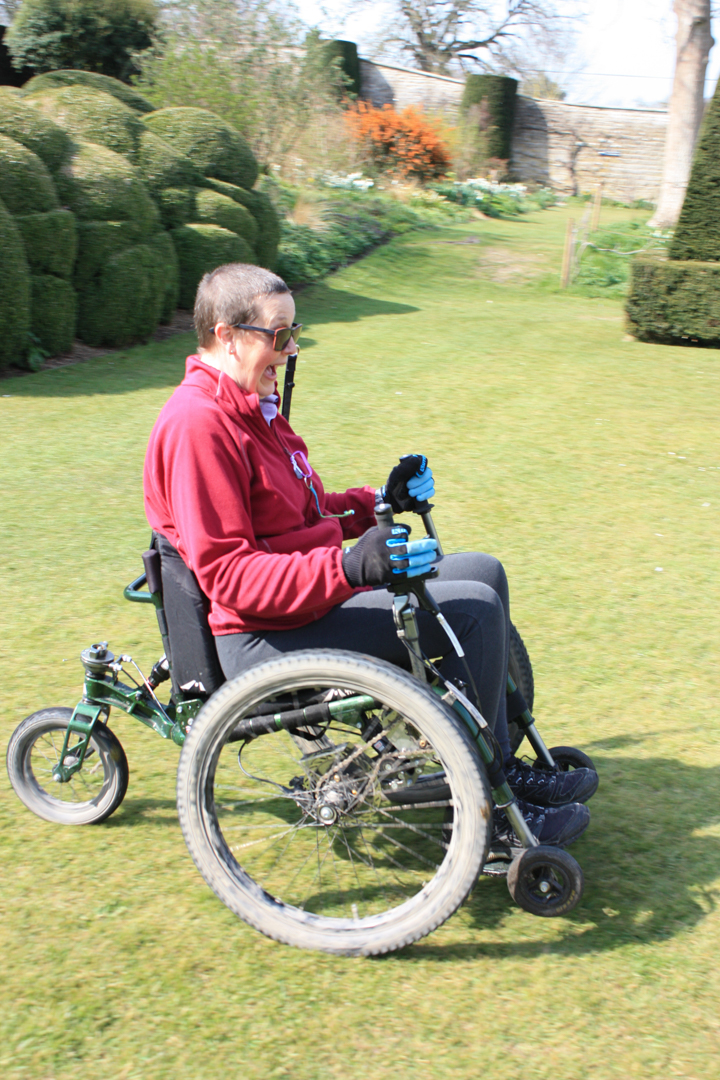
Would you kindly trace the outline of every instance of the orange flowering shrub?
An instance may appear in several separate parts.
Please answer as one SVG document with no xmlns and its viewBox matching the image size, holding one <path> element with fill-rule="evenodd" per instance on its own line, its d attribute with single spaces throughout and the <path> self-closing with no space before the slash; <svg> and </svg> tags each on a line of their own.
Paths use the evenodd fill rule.
<svg viewBox="0 0 720 1080">
<path fill-rule="evenodd" d="M 375 166 L 380 169 L 386 168 L 406 178 L 414 178 L 422 181 L 442 177 L 450 166 L 450 150 L 443 137 L 438 123 L 425 116 L 422 110 L 410 106 L 398 113 L 390 104 L 377 108 L 364 101 L 358 101 L 347 110 L 346 116 L 351 132 Z"/>
</svg>

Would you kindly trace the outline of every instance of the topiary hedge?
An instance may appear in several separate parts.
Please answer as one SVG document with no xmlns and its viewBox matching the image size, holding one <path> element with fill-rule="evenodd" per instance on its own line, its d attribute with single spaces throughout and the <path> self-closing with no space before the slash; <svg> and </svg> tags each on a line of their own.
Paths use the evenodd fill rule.
<svg viewBox="0 0 720 1080">
<path fill-rule="evenodd" d="M 473 106 L 484 107 L 487 111 L 487 121 L 481 121 L 484 125 L 481 129 L 485 137 L 485 148 L 487 157 L 508 160 L 511 155 L 511 143 L 514 121 L 518 81 L 506 76 L 473 74 L 467 76 L 461 103 L 461 111 L 466 112 Z"/>
<path fill-rule="evenodd" d="M 720 262 L 680 261 L 647 257 L 634 259 L 631 264 L 631 284 L 626 309 L 630 332 L 640 340 L 664 343 L 693 343 L 718 345 L 720 341 Z"/>
<path fill-rule="evenodd" d="M 18 142 L 0 134 L 0 195 L 7 209 L 13 214 L 23 214 L 46 211 L 57 208 L 59 204 L 58 198 L 50 173 L 38 156 Z"/>
<path fill-rule="evenodd" d="M 63 202 L 82 220 L 132 221 L 136 223 L 142 235 L 149 235 L 160 227 L 159 213 L 138 172 L 125 157 L 97 144 L 80 140 L 74 144 L 72 155 L 56 177 L 58 192 Z"/>
<path fill-rule="evenodd" d="M 35 76 L 24 85 L 21 92 L 25 95 L 66 86 L 83 86 L 109 94 L 139 113 L 148 113 L 154 111 L 154 106 L 137 91 L 119 80 L 97 73 L 87 71 L 70 69 L 62 69 Z"/>
<path fill-rule="evenodd" d="M 143 179 L 154 196 L 167 187 L 200 186 L 203 182 L 203 175 L 191 160 L 155 133 L 144 129 L 133 159 Z"/>
<path fill-rule="evenodd" d="M 193 223 L 181 226 L 172 230 L 171 234 L 178 257 L 180 278 L 179 295 L 179 306 L 189 310 L 193 308 L 197 286 L 202 276 L 219 265 L 230 262 L 253 262 L 253 254 L 248 244 L 235 233 L 216 225 L 210 224 Z"/>
<path fill-rule="evenodd" d="M 159 110 L 143 117 L 143 121 L 151 131 L 163 138 L 194 163 L 203 174 L 250 189 L 256 181 L 258 173 L 257 163 L 250 147 L 242 135 L 215 114 L 206 110 L 187 107 L 176 107 Z"/>
<path fill-rule="evenodd" d="M 79 336 L 90 345 L 123 346 L 148 337 L 155 330 L 163 313 L 166 300 L 163 278 L 166 268 L 161 249 L 153 242 L 130 247 L 110 257 L 100 272 L 79 295 L 81 300 L 78 318 Z"/>
<path fill-rule="evenodd" d="M 323 51 L 325 62 L 329 66 L 336 62 L 345 78 L 345 84 L 341 89 L 341 94 L 351 94 L 358 97 L 361 90 L 361 72 L 357 46 L 354 42 L 342 40 L 333 40 L 324 44 Z"/>
<path fill-rule="evenodd" d="M 71 348 L 75 335 L 77 305 L 75 292 L 70 283 L 50 274 L 33 275 L 31 277 L 31 328 L 42 349 L 52 356 L 67 351 Z"/>
<path fill-rule="evenodd" d="M 83 292 L 94 279 L 101 274 L 104 267 L 110 259 L 122 251 L 143 241 L 144 235 L 137 223 L 130 221 L 77 221 L 78 253 L 73 275 L 73 283 L 78 292 Z"/>
<path fill-rule="evenodd" d="M 668 248 L 669 259 L 637 258 L 631 263 L 630 286 L 626 309 L 630 331 L 640 340 L 673 343 L 720 345 L 720 155 L 720 82 L 705 115 L 685 199 L 676 230 Z"/>
<path fill-rule="evenodd" d="M 21 233 L 25 248 L 27 261 L 32 272 L 36 274 L 51 274 L 65 279 L 71 276 L 77 252 L 77 229 L 74 215 L 66 209 L 58 209 L 45 212 L 15 216 L 15 221 Z"/>
<path fill-rule="evenodd" d="M 18 91 L 11 91 L 9 87 L 0 86 L 0 133 L 20 143 L 38 156 L 52 173 L 58 169 L 70 152 L 72 141 L 69 135 L 59 126 L 26 103 L 19 95 Z"/>
<path fill-rule="evenodd" d="M 178 305 L 180 277 L 178 256 L 174 244 L 168 232 L 160 232 L 148 240 L 148 247 L 152 250 L 159 261 L 160 271 L 160 323 L 169 323 Z"/>
<path fill-rule="evenodd" d="M 2 254 L 0 261 L 0 325 L 2 329 L 0 336 L 0 369 L 23 359 L 27 350 L 30 321 L 31 290 L 29 269 L 27 263 L 21 234 L 7 208 L 0 198 L 0 250 Z"/>
<path fill-rule="evenodd" d="M 712 101 L 706 111 L 694 157 L 692 169 L 681 213 L 668 250 L 670 259 L 711 261 L 720 260 L 720 85 L 719 81 Z"/>
<path fill-rule="evenodd" d="M 104 146 L 117 153 L 134 157 L 144 128 L 138 113 L 110 94 L 83 86 L 72 85 L 34 91 L 24 99 L 43 115 L 48 117 L 73 136 Z"/>
<path fill-rule="evenodd" d="M 258 264 L 264 267 L 272 269 L 276 263 L 281 231 L 280 220 L 271 200 L 264 192 L 254 190 L 250 191 L 240 187 L 210 178 L 206 178 L 206 185 L 228 196 L 248 209 L 258 223 L 259 234 L 255 244 L 255 248 Z"/>
<path fill-rule="evenodd" d="M 195 194 L 195 221 L 216 224 L 236 233 L 252 248 L 257 240 L 259 231 L 257 222 L 245 206 L 226 195 L 214 190 L 197 190 Z"/>
</svg>

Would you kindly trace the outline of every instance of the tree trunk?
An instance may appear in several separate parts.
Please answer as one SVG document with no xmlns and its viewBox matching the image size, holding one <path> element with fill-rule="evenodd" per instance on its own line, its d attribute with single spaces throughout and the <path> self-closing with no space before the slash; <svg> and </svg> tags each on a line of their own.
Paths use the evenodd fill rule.
<svg viewBox="0 0 720 1080">
<path fill-rule="evenodd" d="M 711 31 L 710 0 L 674 0 L 674 9 L 678 19 L 676 65 L 669 109 L 662 183 L 657 209 L 649 224 L 659 228 L 675 227 L 680 214 L 691 170 L 693 153 L 704 109 L 704 82 L 709 53 L 714 43 Z"/>
</svg>

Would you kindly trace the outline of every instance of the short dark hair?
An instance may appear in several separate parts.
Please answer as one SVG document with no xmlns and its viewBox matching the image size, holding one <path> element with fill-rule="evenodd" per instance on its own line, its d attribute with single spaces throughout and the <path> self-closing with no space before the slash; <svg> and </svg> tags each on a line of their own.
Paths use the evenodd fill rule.
<svg viewBox="0 0 720 1080">
<path fill-rule="evenodd" d="M 204 276 L 198 286 L 194 308 L 194 323 L 200 348 L 211 348 L 214 340 L 213 328 L 219 321 L 232 325 L 240 323 L 252 324 L 260 315 L 260 301 L 265 297 L 275 294 L 287 293 L 291 291 L 282 278 L 268 270 L 255 265 L 239 263 L 223 264 Z"/>
</svg>

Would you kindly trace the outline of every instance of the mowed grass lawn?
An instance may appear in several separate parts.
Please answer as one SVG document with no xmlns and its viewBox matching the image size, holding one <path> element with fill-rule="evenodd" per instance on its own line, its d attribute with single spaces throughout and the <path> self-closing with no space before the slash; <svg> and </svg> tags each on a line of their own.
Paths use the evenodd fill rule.
<svg viewBox="0 0 720 1080">
<path fill-rule="evenodd" d="M 312 463 L 332 488 L 382 481 L 401 452 L 426 452 L 437 477 L 436 522 L 447 550 L 480 548 L 501 556 L 510 574 L 514 615 L 535 664 L 537 721 L 548 742 L 580 745 L 594 756 L 602 776 L 589 830 L 572 850 L 586 873 L 586 898 L 568 919 L 538 920 L 512 905 L 503 880 L 481 879 L 467 903 L 443 928 L 413 947 L 381 959 L 343 959 L 276 946 L 235 919 L 210 892 L 191 863 L 178 827 L 174 798 L 177 750 L 120 713 L 113 722 L 130 761 L 131 785 L 124 805 L 105 825 L 72 830 L 34 818 L 0 779 L 1 906 L 0 1075 L 16 1080 L 218 1078 L 535 1078 L 717 1077 L 720 1048 L 720 912 L 720 797 L 718 512 L 720 505 L 719 352 L 645 345 L 626 339 L 620 302 L 564 295 L 555 290 L 568 207 L 512 221 L 481 221 L 403 237 L 298 297 L 298 317 L 307 326 L 292 415 L 310 447 Z M 147 536 L 140 481 L 146 440 L 158 411 L 180 378 L 194 340 L 189 335 L 67 368 L 0 381 L 2 739 L 26 714 L 46 705 L 76 703 L 81 682 L 80 649 L 101 637 L 149 668 L 160 652 L 153 610 L 123 602 L 122 587 L 139 573 Z M 605 219 L 627 219 L 633 212 L 607 209 Z"/>
</svg>

